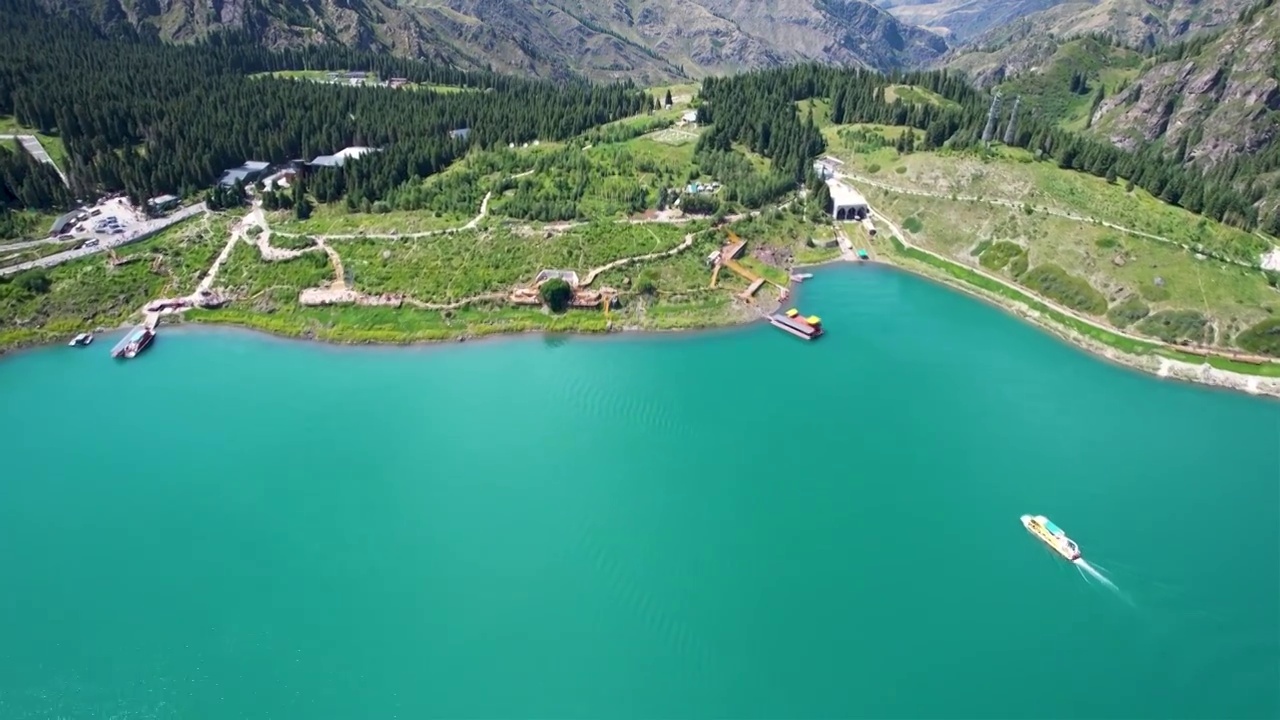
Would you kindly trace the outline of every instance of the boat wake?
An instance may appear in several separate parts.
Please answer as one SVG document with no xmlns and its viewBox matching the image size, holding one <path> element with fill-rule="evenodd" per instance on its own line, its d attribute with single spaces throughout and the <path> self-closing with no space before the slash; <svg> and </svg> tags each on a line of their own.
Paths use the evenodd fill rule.
<svg viewBox="0 0 1280 720">
<path fill-rule="evenodd" d="M 1132 605 L 1132 601 L 1113 581 L 1083 558 L 1076 558 L 1073 563 L 1084 578 L 1087 580 L 1091 578 L 1100 582 L 1101 584 Z"/>
</svg>

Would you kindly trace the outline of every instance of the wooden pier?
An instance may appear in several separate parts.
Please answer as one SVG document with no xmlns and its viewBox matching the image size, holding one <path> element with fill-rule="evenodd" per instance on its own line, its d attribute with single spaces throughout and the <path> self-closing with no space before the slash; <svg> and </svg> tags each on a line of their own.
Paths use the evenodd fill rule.
<svg viewBox="0 0 1280 720">
<path fill-rule="evenodd" d="M 749 300 L 756 294 L 766 281 L 764 278 L 757 277 L 739 296 L 744 300 Z"/>
</svg>

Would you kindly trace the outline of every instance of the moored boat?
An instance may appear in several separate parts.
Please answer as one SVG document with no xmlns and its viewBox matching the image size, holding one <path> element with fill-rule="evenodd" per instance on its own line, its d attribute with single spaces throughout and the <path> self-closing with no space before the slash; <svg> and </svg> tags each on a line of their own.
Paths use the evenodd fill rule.
<svg viewBox="0 0 1280 720">
<path fill-rule="evenodd" d="M 93 340 L 93 335 L 90 333 L 78 333 L 68 344 L 69 346 L 76 347 L 81 347 L 88 346 Z"/>
<path fill-rule="evenodd" d="M 1073 562 L 1081 558 L 1081 553 L 1078 545 L 1065 534 L 1062 530 L 1046 517 L 1041 515 L 1024 515 L 1019 519 L 1027 530 L 1069 561 Z"/>
<path fill-rule="evenodd" d="M 118 358 L 132 359 L 148 347 L 154 338 L 154 330 L 149 326 L 144 324 L 138 326 L 133 330 L 119 343 L 112 349 L 112 356 Z"/>
<path fill-rule="evenodd" d="M 784 313 L 776 313 L 770 316 L 770 322 L 776 327 L 807 340 L 811 340 L 821 336 L 824 332 L 820 318 L 816 316 L 802 317 L 797 310 L 793 308 Z"/>
</svg>

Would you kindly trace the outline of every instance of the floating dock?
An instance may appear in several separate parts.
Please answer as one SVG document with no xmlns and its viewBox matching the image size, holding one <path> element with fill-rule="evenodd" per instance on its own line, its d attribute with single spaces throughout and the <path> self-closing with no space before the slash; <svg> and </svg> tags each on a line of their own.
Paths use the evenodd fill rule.
<svg viewBox="0 0 1280 720">
<path fill-rule="evenodd" d="M 130 359 L 134 358 L 149 346 L 155 335 L 154 329 L 148 324 L 144 323 L 131 330 L 111 351 L 112 357 Z"/>
<path fill-rule="evenodd" d="M 776 327 L 803 339 L 812 340 L 824 334 L 820 318 L 816 316 L 802 317 L 797 310 L 793 308 L 784 313 L 776 313 L 770 316 L 769 321 Z"/>
</svg>

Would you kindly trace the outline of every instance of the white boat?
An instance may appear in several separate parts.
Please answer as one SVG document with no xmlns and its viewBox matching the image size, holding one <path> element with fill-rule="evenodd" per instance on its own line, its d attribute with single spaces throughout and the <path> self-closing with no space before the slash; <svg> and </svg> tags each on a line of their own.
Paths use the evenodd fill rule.
<svg viewBox="0 0 1280 720">
<path fill-rule="evenodd" d="M 67 345 L 74 347 L 82 347 L 87 346 L 93 341 L 93 335 L 90 333 L 80 333 L 71 340 Z"/>
<path fill-rule="evenodd" d="M 1041 515 L 1034 516 L 1024 515 L 1019 519 L 1028 531 L 1066 559 L 1073 562 L 1081 558 L 1081 553 L 1077 544 L 1072 540 L 1059 528 L 1046 517 Z"/>
</svg>

